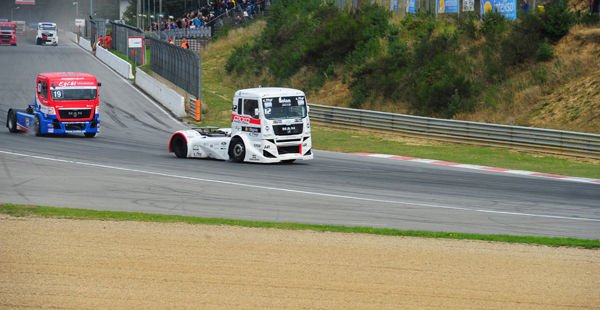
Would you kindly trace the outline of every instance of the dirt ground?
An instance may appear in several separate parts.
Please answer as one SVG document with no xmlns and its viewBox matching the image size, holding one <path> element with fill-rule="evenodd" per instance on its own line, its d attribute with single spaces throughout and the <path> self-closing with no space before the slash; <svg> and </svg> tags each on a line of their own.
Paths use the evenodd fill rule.
<svg viewBox="0 0 600 310">
<path fill-rule="evenodd" d="M 471 241 L 443 240 L 297 231 L 290 231 L 181 224 L 65 220 L 61 219 L 17 218 L 0 215 L 0 308 L 27 308 L 31 307 L 96 309 L 101 308 L 167 308 L 332 309 L 480 308 L 489 309 L 540 308 L 600 308 L 600 251 Z"/>
</svg>

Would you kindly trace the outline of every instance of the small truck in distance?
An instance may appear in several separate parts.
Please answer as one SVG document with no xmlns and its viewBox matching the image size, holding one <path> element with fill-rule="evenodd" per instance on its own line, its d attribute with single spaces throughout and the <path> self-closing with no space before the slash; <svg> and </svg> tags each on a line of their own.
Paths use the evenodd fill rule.
<svg viewBox="0 0 600 310">
<path fill-rule="evenodd" d="M 7 126 L 10 132 L 31 131 L 38 136 L 53 134 L 83 133 L 85 137 L 93 137 L 100 131 L 99 108 L 99 89 L 101 85 L 93 75 L 85 73 L 73 72 L 38 73 L 36 80 L 35 101 L 24 110 L 9 109 L 7 117 Z"/>
<path fill-rule="evenodd" d="M 14 22 L 8 22 L 0 21 L 0 44 L 9 44 L 13 46 L 17 46 L 17 24 Z"/>
<path fill-rule="evenodd" d="M 308 115 L 309 109 L 305 94 L 299 90 L 287 88 L 266 87 L 239 90 L 234 94 L 232 109 L 232 128 L 204 127 L 178 131 L 173 134 L 169 142 L 169 152 L 173 152 L 179 158 L 209 158 L 239 162 L 274 163 L 313 159 L 310 121 Z"/>
</svg>

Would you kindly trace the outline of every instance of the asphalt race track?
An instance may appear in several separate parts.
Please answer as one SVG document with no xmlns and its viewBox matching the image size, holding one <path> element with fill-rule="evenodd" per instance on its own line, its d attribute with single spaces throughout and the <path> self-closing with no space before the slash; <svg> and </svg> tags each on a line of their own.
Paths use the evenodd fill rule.
<svg viewBox="0 0 600 310">
<path fill-rule="evenodd" d="M 18 47 L 0 46 L 0 121 L 5 127 L 7 110 L 11 107 L 23 108 L 34 99 L 35 74 L 46 71 L 79 71 L 93 73 L 101 82 L 101 132 L 96 138 L 88 139 L 81 136 L 57 137 L 38 137 L 28 134 L 10 134 L 6 128 L 0 130 L 0 202 L 107 210 L 118 210 L 258 220 L 314 223 L 406 229 L 524 235 L 557 236 L 600 239 L 600 189 L 598 185 L 454 168 L 321 151 L 315 151 L 315 160 L 283 165 L 240 164 L 210 160 L 177 159 L 167 152 L 167 142 L 172 132 L 184 127 L 136 89 L 86 52 L 62 36 L 59 47 L 37 46 L 20 38 Z"/>
</svg>

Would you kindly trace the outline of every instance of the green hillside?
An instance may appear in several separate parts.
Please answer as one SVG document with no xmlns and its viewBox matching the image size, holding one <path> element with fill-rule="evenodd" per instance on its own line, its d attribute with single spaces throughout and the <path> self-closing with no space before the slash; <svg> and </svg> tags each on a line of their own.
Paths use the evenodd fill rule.
<svg viewBox="0 0 600 310">
<path fill-rule="evenodd" d="M 223 83 L 232 88 L 268 85 L 288 86 L 304 89 L 313 101 L 326 104 L 439 117 L 574 130 L 600 133 L 600 120 L 596 117 L 600 107 L 598 75 L 600 42 L 600 28 L 595 17 L 571 13 L 564 1 L 547 5 L 544 11 L 520 16 L 516 22 L 507 21 L 498 14 L 488 14 L 481 20 L 475 15 L 463 14 L 459 17 L 449 16 L 441 18 L 428 15 L 409 16 L 404 18 L 393 16 L 380 7 L 367 5 L 355 12 L 345 11 L 317 0 L 305 1 L 280 0 L 274 3 L 267 18 L 244 29 L 238 29 L 216 41 L 205 53 L 204 71 L 216 70 Z M 218 52 L 220 61 L 211 69 L 213 54 Z M 209 118 L 220 118 L 209 113 Z"/>
</svg>

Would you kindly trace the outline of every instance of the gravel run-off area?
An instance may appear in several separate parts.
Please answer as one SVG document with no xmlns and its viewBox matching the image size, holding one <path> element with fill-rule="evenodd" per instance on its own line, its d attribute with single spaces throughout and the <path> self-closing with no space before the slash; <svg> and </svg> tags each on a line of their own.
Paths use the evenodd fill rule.
<svg viewBox="0 0 600 310">
<path fill-rule="evenodd" d="M 394 237 L 369 235 L 181 224 L 52 219 L 0 215 L 0 308 L 27 308 L 32 307 L 94 309 L 103 308 L 164 308 L 331 309 L 396 309 L 419 308 L 499 309 L 600 308 L 600 251 L 592 250 L 471 241 Z"/>
</svg>

